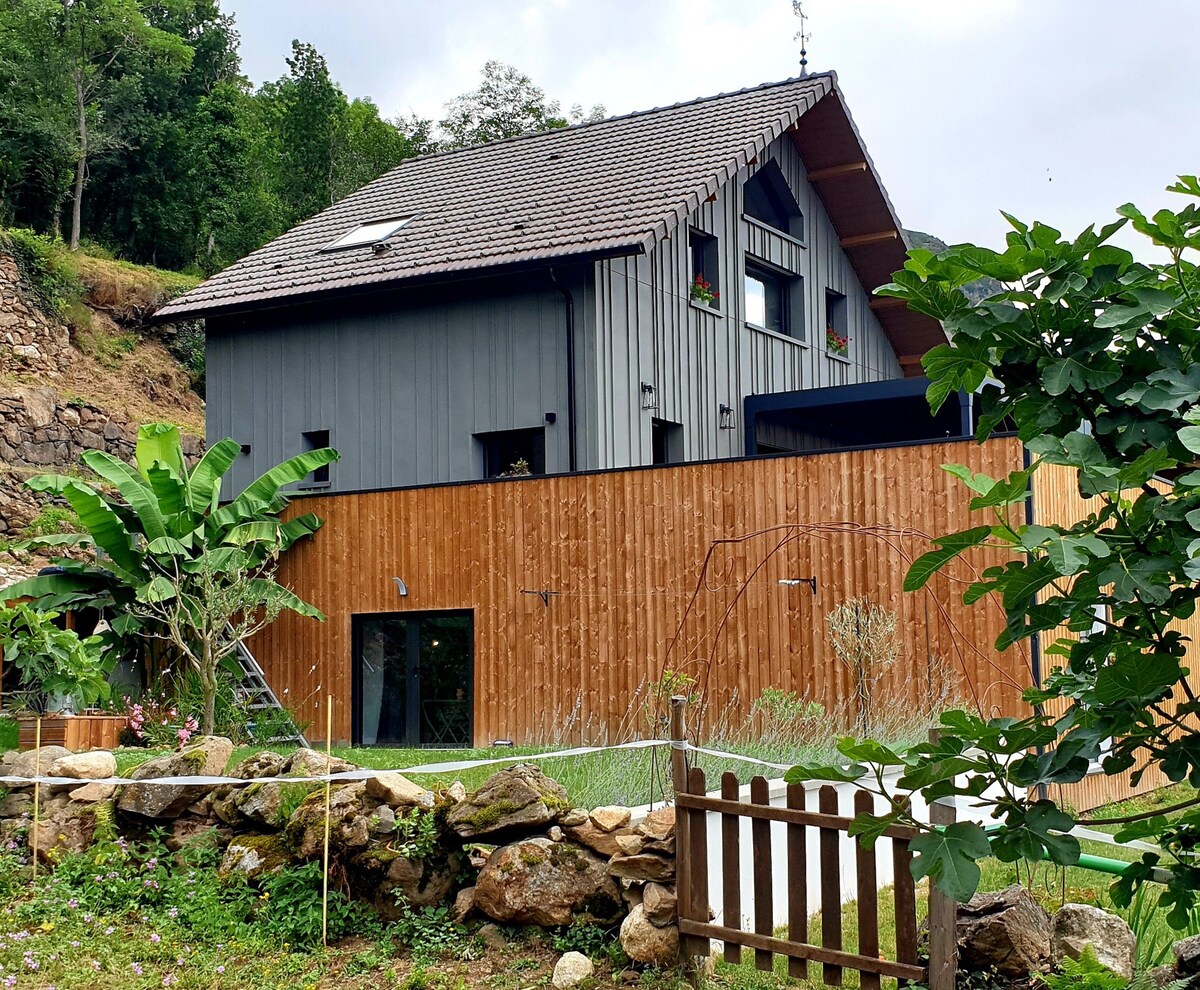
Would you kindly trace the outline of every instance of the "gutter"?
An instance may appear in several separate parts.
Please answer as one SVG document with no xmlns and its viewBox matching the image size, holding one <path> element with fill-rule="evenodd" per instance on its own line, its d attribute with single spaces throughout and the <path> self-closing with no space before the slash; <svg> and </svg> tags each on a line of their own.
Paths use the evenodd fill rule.
<svg viewBox="0 0 1200 990">
<path fill-rule="evenodd" d="M 576 397 L 575 346 L 575 314 L 573 293 L 557 278 L 555 270 L 552 266 L 549 270 L 551 282 L 562 295 L 565 303 L 565 333 L 567 366 L 566 370 L 567 406 L 566 414 L 568 438 L 568 470 L 574 473 L 577 469 L 577 457 L 575 419 Z"/>
</svg>

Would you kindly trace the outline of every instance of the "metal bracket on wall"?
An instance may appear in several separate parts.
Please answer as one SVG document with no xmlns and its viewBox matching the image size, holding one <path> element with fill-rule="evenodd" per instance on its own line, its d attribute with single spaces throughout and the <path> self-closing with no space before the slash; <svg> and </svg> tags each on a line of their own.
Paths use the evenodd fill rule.
<svg viewBox="0 0 1200 990">
<path fill-rule="evenodd" d="M 524 595 L 534 595 L 541 598 L 545 606 L 549 607 L 549 600 L 551 596 L 559 596 L 559 592 L 547 589 L 539 590 L 534 590 L 520 589 L 520 593 Z"/>
<path fill-rule="evenodd" d="M 780 579 L 778 584 L 786 586 L 796 586 L 805 584 L 809 586 L 814 596 L 817 594 L 817 578 L 815 575 L 807 578 L 796 578 Z"/>
</svg>

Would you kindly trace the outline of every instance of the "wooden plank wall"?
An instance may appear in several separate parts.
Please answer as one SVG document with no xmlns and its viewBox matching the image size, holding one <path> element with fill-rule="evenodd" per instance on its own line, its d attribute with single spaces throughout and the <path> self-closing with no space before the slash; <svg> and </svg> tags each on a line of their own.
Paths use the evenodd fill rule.
<svg viewBox="0 0 1200 990">
<path fill-rule="evenodd" d="M 1098 502 L 1080 497 L 1074 470 L 1058 465 L 1041 465 L 1033 477 L 1034 523 L 1071 526 L 1099 509 Z M 1089 810 L 1109 803 L 1152 791 L 1168 784 L 1167 778 L 1156 768 L 1149 768 L 1135 787 L 1130 782 L 1131 771 L 1110 778 L 1099 772 L 1091 775 L 1078 783 L 1056 787 L 1052 797 L 1079 811 Z M 1063 626 L 1041 636 L 1042 651 L 1059 639 L 1073 639 L 1075 635 Z M 1188 656 L 1196 657 L 1194 644 L 1200 629 L 1200 617 L 1193 618 L 1178 625 L 1193 641 Z M 1062 657 L 1043 657 L 1043 677 L 1053 666 L 1062 666 Z M 1192 684 L 1200 686 L 1200 682 L 1193 677 Z M 1065 710 L 1065 705 L 1060 705 L 1057 710 Z"/>
<path fill-rule="evenodd" d="M 1023 648 L 997 656 L 991 647 L 1004 619 L 996 601 L 965 608 L 959 600 L 966 571 L 935 579 L 928 594 L 902 594 L 906 561 L 929 547 L 924 534 L 946 534 L 972 525 L 962 488 L 939 467 L 951 461 L 1000 477 L 1021 465 L 1021 447 L 1015 440 L 998 439 L 981 446 L 960 442 L 296 499 L 290 511 L 319 513 L 327 526 L 286 558 L 281 579 L 329 615 L 323 624 L 286 615 L 251 644 L 277 692 L 315 724 L 326 692 L 335 695 L 335 739 L 348 741 L 351 731 L 351 616 L 356 613 L 473 608 L 475 624 L 475 741 L 611 741 L 647 730 L 641 709 L 647 687 L 669 667 L 699 679 L 711 724 L 722 714 L 741 719 L 766 686 L 796 691 L 832 708 L 851 693 L 850 673 L 833 658 L 825 631 L 826 615 L 840 600 L 864 595 L 898 612 L 904 652 L 883 686 L 885 702 L 909 706 L 926 701 L 930 655 L 943 659 L 959 689 L 990 714 L 1012 710 L 1031 675 Z M 805 585 L 780 585 L 780 579 L 817 577 L 817 596 Z M 706 575 L 700 571 L 714 540 L 747 539 L 715 548 Z M 411 593 L 399 598 L 392 576 L 401 577 Z M 547 605 L 530 591 L 556 591 Z"/>
</svg>

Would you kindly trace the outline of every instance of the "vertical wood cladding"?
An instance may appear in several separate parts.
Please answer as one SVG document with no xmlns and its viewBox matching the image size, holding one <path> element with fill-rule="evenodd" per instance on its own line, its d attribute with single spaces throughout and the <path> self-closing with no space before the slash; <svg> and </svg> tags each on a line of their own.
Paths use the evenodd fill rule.
<svg viewBox="0 0 1200 990">
<path fill-rule="evenodd" d="M 998 477 L 1020 466 L 1018 442 L 1000 438 L 984 445 L 948 443 L 297 499 L 290 512 L 317 512 L 326 527 L 288 555 L 280 578 L 329 616 L 325 624 L 286 615 L 251 644 L 277 692 L 312 719 L 327 692 L 335 697 L 335 737 L 346 741 L 351 731 L 351 616 L 358 613 L 471 609 L 475 628 L 475 741 L 557 739 L 599 741 L 644 728 L 640 707 L 647 687 L 669 668 L 700 679 L 711 716 L 722 710 L 742 717 L 765 687 L 795 691 L 832 708 L 851 693 L 849 672 L 831 655 L 825 616 L 839 601 L 864 595 L 898 613 L 904 654 L 881 688 L 888 704 L 919 705 L 929 689 L 929 657 L 940 660 L 965 697 L 988 712 L 1012 711 L 1031 674 L 1022 648 L 996 655 L 991 647 L 1004 622 L 998 602 L 966 608 L 959 599 L 968 568 L 934 579 L 927 594 L 902 593 L 907 561 L 929 547 L 926 535 L 953 532 L 971 525 L 962 490 L 939 466 L 952 461 Z M 816 597 L 807 585 L 781 584 L 784 579 L 816 577 Z M 410 595 L 399 598 L 392 577 L 403 578 Z M 522 591 L 556 591 L 547 601 Z"/>
</svg>

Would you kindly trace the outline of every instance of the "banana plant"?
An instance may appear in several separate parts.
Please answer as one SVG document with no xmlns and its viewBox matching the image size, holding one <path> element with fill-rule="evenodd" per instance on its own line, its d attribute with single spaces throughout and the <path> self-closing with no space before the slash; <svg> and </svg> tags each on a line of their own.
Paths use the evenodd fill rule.
<svg viewBox="0 0 1200 990">
<path fill-rule="evenodd" d="M 115 637 L 126 640 L 151 637 L 172 642 L 184 658 L 227 654 L 228 642 L 202 643 L 191 640 L 227 636 L 223 623 L 215 628 L 209 616 L 202 615 L 204 596 L 197 594 L 199 584 L 210 597 L 214 585 L 238 589 L 247 607 L 274 615 L 285 608 L 307 617 L 324 619 L 320 612 L 274 580 L 278 558 L 300 539 L 316 533 L 323 521 L 311 513 L 286 521 L 279 518 L 289 499 L 282 489 L 339 458 L 331 448 L 303 452 L 266 472 L 225 505 L 221 503 L 222 482 L 241 450 L 231 438 L 215 443 L 194 466 L 188 466 L 177 427 L 156 422 L 139 428 L 133 466 L 100 449 L 83 452 L 81 462 L 100 482 L 64 475 L 40 475 L 26 481 L 32 490 L 67 501 L 78 516 L 85 532 L 30 540 L 23 546 L 42 549 L 71 543 L 94 550 L 94 560 L 60 559 L 53 570 L 5 589 L 5 599 L 32 598 L 37 609 L 99 608 L 108 618 Z M 163 620 L 169 602 L 179 605 L 174 614 L 184 616 L 172 631 Z"/>
</svg>

